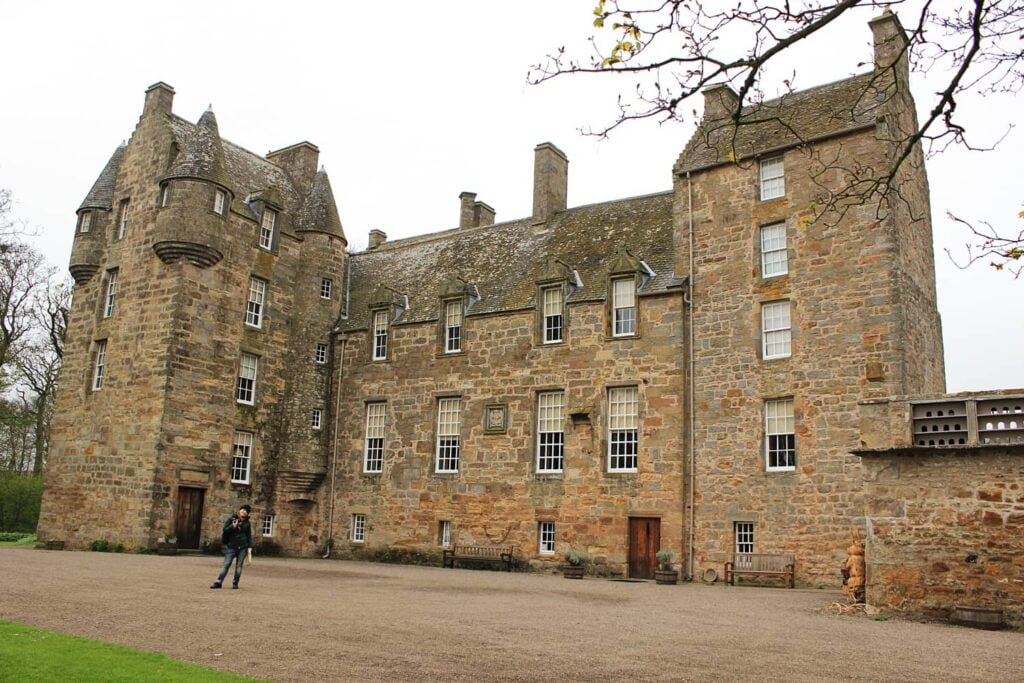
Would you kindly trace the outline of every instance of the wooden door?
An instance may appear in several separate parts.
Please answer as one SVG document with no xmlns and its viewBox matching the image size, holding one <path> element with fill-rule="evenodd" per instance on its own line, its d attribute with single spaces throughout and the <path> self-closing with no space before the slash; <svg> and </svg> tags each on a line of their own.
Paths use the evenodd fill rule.
<svg viewBox="0 0 1024 683">
<path fill-rule="evenodd" d="M 204 489 L 187 487 L 178 487 L 178 502 L 175 532 L 178 548 L 185 549 L 199 549 L 201 530 L 204 495 Z"/>
<path fill-rule="evenodd" d="M 628 568 L 629 578 L 653 579 L 656 566 L 656 554 L 660 548 L 660 519 L 634 517 L 629 519 L 629 547 Z"/>
</svg>

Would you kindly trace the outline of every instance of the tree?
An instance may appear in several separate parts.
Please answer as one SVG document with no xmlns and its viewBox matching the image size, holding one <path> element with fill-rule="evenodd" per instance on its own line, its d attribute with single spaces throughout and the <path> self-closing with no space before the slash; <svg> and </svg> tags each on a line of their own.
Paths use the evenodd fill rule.
<svg viewBox="0 0 1024 683">
<path fill-rule="evenodd" d="M 617 115 L 610 123 L 584 132 L 604 138 L 621 125 L 640 120 L 683 121 L 695 116 L 689 100 L 712 84 L 730 84 L 738 97 L 720 125 L 733 131 L 771 119 L 787 127 L 784 113 L 763 107 L 766 70 L 800 42 L 825 29 L 863 21 L 893 6 L 901 6 L 908 41 L 898 58 L 906 58 L 913 70 L 948 74 L 921 118 L 900 127 L 889 167 L 869 170 L 841 168 L 848 184 L 839 192 L 827 192 L 826 200 L 814 209 L 818 216 L 854 204 L 872 202 L 899 192 L 898 175 L 902 165 L 914 162 L 920 148 L 926 158 L 955 145 L 981 150 L 999 141 L 977 143 L 957 117 L 957 104 L 965 97 L 1019 91 L 1024 84 L 1024 3 L 1014 0 L 974 0 L 964 3 L 941 3 L 934 0 L 852 0 L 792 2 L 786 0 L 719 2 L 695 0 L 598 0 L 593 15 L 592 54 L 581 59 L 560 48 L 543 63 L 533 67 L 528 80 L 536 84 L 561 76 L 589 74 L 627 77 L 632 87 L 628 95 L 619 94 Z M 978 229 L 964 219 L 952 217 L 972 230 L 976 244 L 968 248 L 968 264 L 983 258 L 1018 275 L 1024 244 L 1024 232 L 987 227 Z M 879 70 L 865 87 L 865 98 L 879 92 L 895 97 L 900 73 L 896 67 Z M 703 127 L 704 135 L 721 137 L 724 132 Z M 833 160 L 821 160 L 824 171 L 836 169 Z M 791 92 L 793 76 L 782 83 Z"/>
</svg>

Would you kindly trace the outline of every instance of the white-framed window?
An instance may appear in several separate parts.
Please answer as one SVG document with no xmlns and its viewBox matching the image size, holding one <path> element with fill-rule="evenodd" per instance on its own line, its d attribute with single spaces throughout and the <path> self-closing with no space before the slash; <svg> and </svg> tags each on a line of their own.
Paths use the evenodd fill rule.
<svg viewBox="0 0 1024 683">
<path fill-rule="evenodd" d="M 243 352 L 240 359 L 236 396 L 236 401 L 243 404 L 254 405 L 255 400 L 255 389 L 258 367 L 258 356 Z"/>
<path fill-rule="evenodd" d="M 762 321 L 763 359 L 769 359 L 789 357 L 791 353 L 791 334 L 790 301 L 779 301 L 775 302 L 762 304 Z"/>
<path fill-rule="evenodd" d="M 315 362 L 318 364 L 326 364 L 327 360 L 327 351 L 328 349 L 327 344 L 321 343 L 316 344 L 315 357 Z"/>
<path fill-rule="evenodd" d="M 564 424 L 565 420 L 564 411 L 564 392 L 560 391 L 538 393 L 537 407 L 537 473 L 553 473 L 562 472 L 564 460 Z"/>
<path fill-rule="evenodd" d="M 438 541 L 440 546 L 446 548 L 451 546 L 451 524 L 450 520 L 440 520 L 438 527 Z"/>
<path fill-rule="evenodd" d="M 261 529 L 263 537 L 271 537 L 274 535 L 275 525 L 275 515 L 270 513 L 264 513 L 262 519 Z"/>
<path fill-rule="evenodd" d="M 458 472 L 460 451 L 461 409 L 461 398 L 439 398 L 438 405 L 437 438 L 436 449 L 436 462 L 435 471 L 441 473 L 453 473 Z"/>
<path fill-rule="evenodd" d="M 266 281 L 255 276 L 251 276 L 249 282 L 248 296 L 245 319 L 246 325 L 257 328 L 261 328 L 264 310 L 264 305 L 266 293 Z"/>
<path fill-rule="evenodd" d="M 79 233 L 85 234 L 90 232 L 92 219 L 92 211 L 84 211 L 79 218 Z"/>
<path fill-rule="evenodd" d="M 329 278 L 321 278 L 320 298 L 328 300 L 332 298 L 333 281 Z"/>
<path fill-rule="evenodd" d="M 637 471 L 638 453 L 638 387 L 613 387 L 608 390 L 608 472 L 633 472 Z"/>
<path fill-rule="evenodd" d="M 793 402 L 791 398 L 765 401 L 765 445 L 766 467 L 767 471 L 790 471 L 795 469 L 796 462 L 795 455 L 795 428 Z"/>
<path fill-rule="evenodd" d="M 613 336 L 630 336 L 636 334 L 636 298 L 635 277 L 617 279 L 612 281 L 613 297 Z"/>
<path fill-rule="evenodd" d="M 561 286 L 542 288 L 542 338 L 544 344 L 563 342 L 563 291 Z"/>
<path fill-rule="evenodd" d="M 461 351 L 463 312 L 463 305 L 461 300 L 447 301 L 445 307 L 445 353 L 455 353 Z"/>
<path fill-rule="evenodd" d="M 734 550 L 736 554 L 752 554 L 754 551 L 754 522 L 740 522 L 738 521 L 734 523 Z"/>
<path fill-rule="evenodd" d="M 250 484 L 254 437 L 253 433 L 244 431 L 235 431 L 231 465 L 231 483 Z"/>
<path fill-rule="evenodd" d="M 373 402 L 366 405 L 366 432 L 364 450 L 364 473 L 378 473 L 383 472 L 384 446 L 386 431 L 386 402 Z"/>
<path fill-rule="evenodd" d="M 169 202 L 169 188 L 170 182 L 164 183 L 161 187 L 159 203 L 159 207 L 163 208 L 167 206 Z"/>
<path fill-rule="evenodd" d="M 352 514 L 351 537 L 351 541 L 355 543 L 362 543 L 365 541 L 366 519 L 366 514 Z"/>
<path fill-rule="evenodd" d="M 125 199 L 120 202 L 118 225 L 117 239 L 122 239 L 126 236 L 128 224 L 129 210 L 130 199 Z"/>
<path fill-rule="evenodd" d="M 550 521 L 540 521 L 538 525 L 539 553 L 545 555 L 555 554 L 555 523 Z"/>
<path fill-rule="evenodd" d="M 768 200 L 785 196 L 785 187 L 783 159 L 781 156 L 763 160 L 760 163 L 760 200 Z"/>
<path fill-rule="evenodd" d="M 103 318 L 110 318 L 113 313 L 118 287 L 118 268 L 107 270 L 107 289 L 104 303 Z"/>
<path fill-rule="evenodd" d="M 102 389 L 104 381 L 105 359 L 107 347 L 107 340 L 100 340 L 95 342 L 95 352 L 92 387 L 92 391 L 98 391 Z"/>
<path fill-rule="evenodd" d="M 782 275 L 788 273 L 788 257 L 786 239 L 786 222 L 781 222 L 770 225 L 762 226 L 760 230 L 761 272 L 763 278 L 767 278 Z"/>
<path fill-rule="evenodd" d="M 320 430 L 322 426 L 322 409 L 312 409 L 311 428 L 314 430 Z"/>
<path fill-rule="evenodd" d="M 213 210 L 217 214 L 224 215 L 226 207 L 227 194 L 223 190 L 215 189 L 214 204 Z"/>
<path fill-rule="evenodd" d="M 382 309 L 373 312 L 373 321 L 372 325 L 373 341 L 372 360 L 386 360 L 388 352 L 388 310 Z"/>
<path fill-rule="evenodd" d="M 261 219 L 259 242 L 259 247 L 268 251 L 272 250 L 276 223 L 277 212 L 269 208 L 264 207 Z"/>
</svg>

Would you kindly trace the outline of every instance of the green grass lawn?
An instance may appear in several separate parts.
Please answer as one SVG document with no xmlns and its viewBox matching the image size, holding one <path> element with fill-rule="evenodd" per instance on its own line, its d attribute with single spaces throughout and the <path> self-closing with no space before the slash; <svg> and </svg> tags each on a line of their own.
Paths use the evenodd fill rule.
<svg viewBox="0 0 1024 683">
<path fill-rule="evenodd" d="M 162 655 L 137 651 L 129 648 L 58 633 L 41 630 L 9 622 L 0 621 L 0 681 L 180 681 L 184 682 L 223 681 L 249 681 L 256 680 L 216 671 L 195 665 L 177 661 Z"/>
<path fill-rule="evenodd" d="M 30 534 L 18 540 L 12 541 L 6 541 L 0 540 L 0 547 L 14 547 L 25 546 L 30 547 L 34 546 L 37 541 L 37 538 L 35 534 Z"/>
</svg>

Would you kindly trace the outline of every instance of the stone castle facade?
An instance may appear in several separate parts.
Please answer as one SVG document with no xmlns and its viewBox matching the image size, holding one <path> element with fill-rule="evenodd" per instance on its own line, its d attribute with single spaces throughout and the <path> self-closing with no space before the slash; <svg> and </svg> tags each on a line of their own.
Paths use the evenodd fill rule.
<svg viewBox="0 0 1024 683">
<path fill-rule="evenodd" d="M 914 116 L 899 21 L 887 14 L 872 22 L 877 60 L 873 71 L 762 104 L 757 120 L 733 130 L 726 117 L 733 93 L 723 86 L 706 91 L 704 120 L 674 166 L 671 192 L 567 208 L 568 159 L 549 142 L 536 147 L 532 216 L 494 224 L 495 211 L 470 193 L 461 195 L 459 228 L 394 242 L 372 230 L 367 251 L 349 254 L 327 175 L 318 165 L 318 148 L 306 142 L 261 157 L 221 139 L 212 110 L 193 124 L 172 113 L 173 89 L 162 82 L 150 87 L 136 132 L 113 155 L 80 208 L 70 268 L 76 285 L 38 534 L 80 548 L 101 537 L 133 548 L 173 534 L 183 548 L 217 540 L 221 515 L 251 501 L 262 538 L 289 553 L 363 556 L 384 549 L 436 553 L 452 543 L 510 544 L 535 568 L 557 565 L 565 549 L 584 551 L 607 572 L 649 576 L 657 549 L 670 549 L 687 576 L 722 567 L 734 552 L 794 553 L 800 584 L 835 584 L 851 531 L 865 525 L 859 446 L 861 400 L 943 391 L 942 341 L 935 294 L 927 179 L 916 147 L 881 201 L 835 203 L 840 210 L 818 217 L 813 206 L 847 183 L 839 168 L 880 168 L 893 158 Z"/>
</svg>

